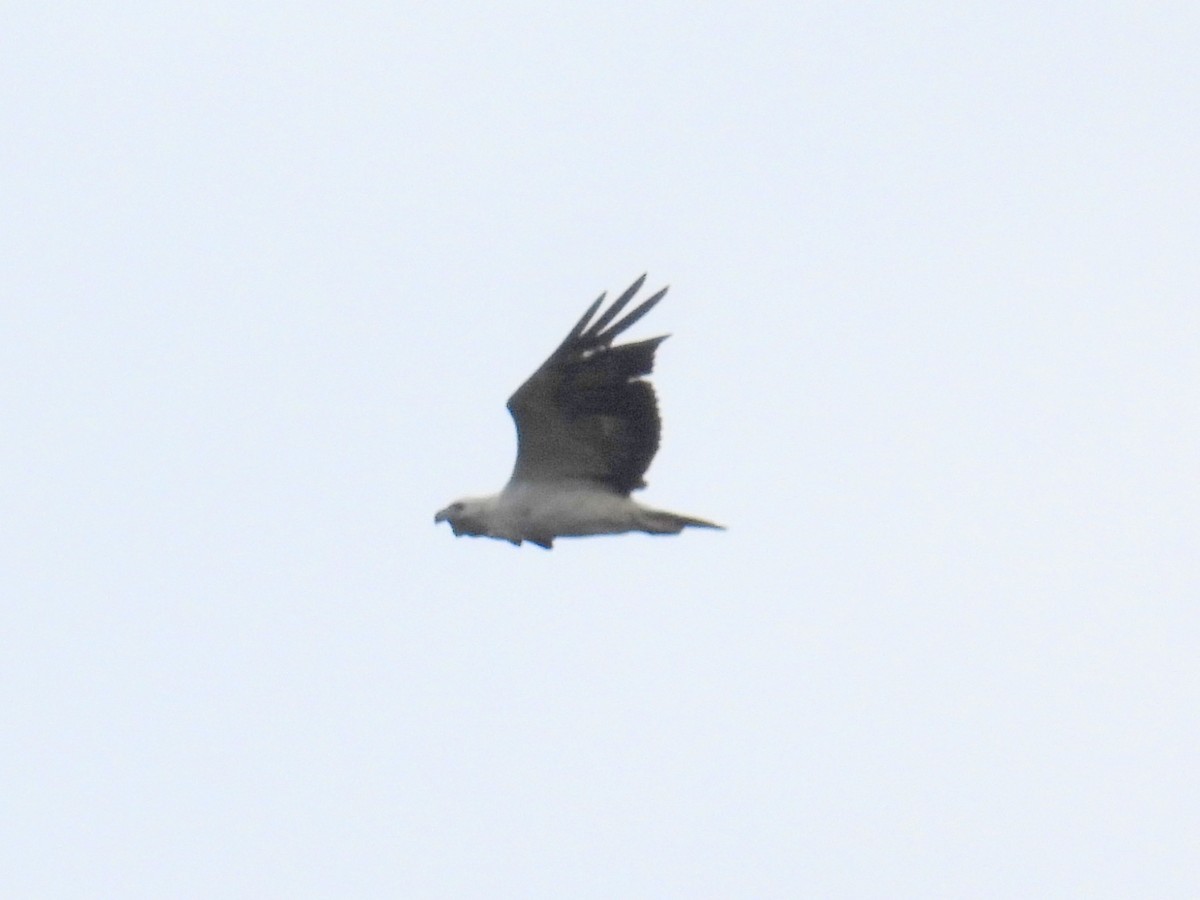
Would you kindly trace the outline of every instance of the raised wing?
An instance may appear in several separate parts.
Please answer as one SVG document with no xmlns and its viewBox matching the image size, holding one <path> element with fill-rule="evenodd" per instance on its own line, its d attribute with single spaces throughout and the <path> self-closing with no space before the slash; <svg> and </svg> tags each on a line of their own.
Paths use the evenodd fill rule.
<svg viewBox="0 0 1200 900">
<path fill-rule="evenodd" d="M 602 293 L 543 365 L 512 395 L 507 404 L 518 432 L 518 454 L 510 483 L 590 481 L 624 495 L 644 486 L 643 476 L 658 449 L 660 424 L 653 387 L 641 377 L 652 372 L 655 349 L 667 336 L 611 347 L 612 340 L 645 315 L 667 293 L 665 287 L 614 323 L 646 280 L 644 274 L 593 322 L 606 296 Z"/>
</svg>

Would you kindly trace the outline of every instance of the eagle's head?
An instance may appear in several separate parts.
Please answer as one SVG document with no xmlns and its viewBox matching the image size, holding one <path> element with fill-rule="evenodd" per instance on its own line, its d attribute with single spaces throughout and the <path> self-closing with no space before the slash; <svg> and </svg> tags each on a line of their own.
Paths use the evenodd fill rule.
<svg viewBox="0 0 1200 900">
<path fill-rule="evenodd" d="M 483 536 L 489 533 L 487 528 L 490 506 L 488 502 L 491 498 L 473 499 L 468 498 L 456 501 L 445 508 L 437 512 L 434 519 L 435 524 L 444 521 L 449 522 L 455 536 L 467 535 L 474 536 Z"/>
</svg>

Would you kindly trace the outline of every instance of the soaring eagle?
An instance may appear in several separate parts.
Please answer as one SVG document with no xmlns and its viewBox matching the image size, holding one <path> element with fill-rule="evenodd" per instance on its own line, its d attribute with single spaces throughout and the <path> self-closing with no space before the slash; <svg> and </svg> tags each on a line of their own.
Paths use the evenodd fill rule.
<svg viewBox="0 0 1200 900">
<path fill-rule="evenodd" d="M 611 341 L 650 311 L 668 291 L 665 287 L 615 322 L 645 281 L 644 274 L 594 321 L 606 295 L 601 294 L 557 348 L 509 400 L 507 406 L 515 422 L 518 438 L 517 459 L 510 480 L 498 495 L 458 500 L 436 514 L 434 522 L 448 521 L 455 535 L 486 536 L 520 545 L 524 540 L 550 550 L 555 538 L 641 531 L 653 534 L 678 534 L 684 527 L 723 528 L 712 522 L 646 507 L 630 498 L 630 492 L 645 487 L 644 475 L 659 447 L 660 425 L 654 390 L 643 377 L 651 374 L 655 351 L 666 335 L 613 347 Z"/>
</svg>

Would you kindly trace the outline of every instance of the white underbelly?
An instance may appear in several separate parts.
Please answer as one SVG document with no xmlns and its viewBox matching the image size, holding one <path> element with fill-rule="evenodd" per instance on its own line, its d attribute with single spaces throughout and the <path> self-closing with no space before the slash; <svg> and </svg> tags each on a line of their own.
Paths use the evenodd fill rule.
<svg viewBox="0 0 1200 900">
<path fill-rule="evenodd" d="M 521 533 L 546 537 L 577 536 L 626 532 L 635 528 L 637 505 L 628 498 L 603 491 L 546 489 L 535 486 L 526 486 L 507 492 L 506 502 L 518 523 Z"/>
</svg>

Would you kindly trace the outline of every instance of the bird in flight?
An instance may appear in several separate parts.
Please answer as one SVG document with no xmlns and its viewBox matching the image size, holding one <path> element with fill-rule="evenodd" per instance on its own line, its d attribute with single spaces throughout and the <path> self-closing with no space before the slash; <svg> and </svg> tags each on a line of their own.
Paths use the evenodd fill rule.
<svg viewBox="0 0 1200 900">
<path fill-rule="evenodd" d="M 519 447 L 513 472 L 506 486 L 496 495 L 458 500 L 436 513 L 434 523 L 449 522 L 455 536 L 481 536 L 504 540 L 519 546 L 524 540 L 549 550 L 555 538 L 634 532 L 677 534 L 687 527 L 721 529 L 720 524 L 647 507 L 631 499 L 630 493 L 646 486 L 643 476 L 659 448 L 660 422 L 653 386 L 643 378 L 651 373 L 656 349 L 666 336 L 613 346 L 613 340 L 649 312 L 668 291 L 664 288 L 616 320 L 646 280 L 644 274 L 596 318 L 606 296 L 602 293 L 548 359 L 513 394 L 507 404 L 516 426 Z"/>
</svg>

